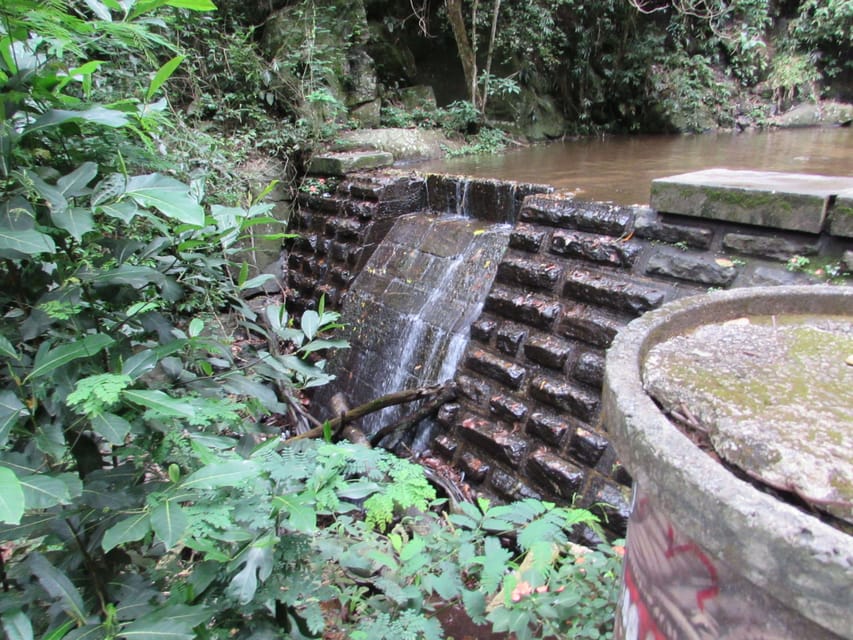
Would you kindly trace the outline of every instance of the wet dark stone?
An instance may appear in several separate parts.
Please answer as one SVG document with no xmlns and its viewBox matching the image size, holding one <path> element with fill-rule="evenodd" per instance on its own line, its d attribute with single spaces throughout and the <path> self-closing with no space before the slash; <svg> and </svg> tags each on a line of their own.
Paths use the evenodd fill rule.
<svg viewBox="0 0 853 640">
<path fill-rule="evenodd" d="M 553 322 L 557 317 L 561 308 L 560 303 L 546 297 L 533 294 L 518 294 L 510 290 L 495 285 L 488 296 L 484 306 L 484 310 L 494 312 L 510 319 L 525 323 L 543 329 L 550 329 Z"/>
<path fill-rule="evenodd" d="M 751 255 L 785 262 L 797 255 L 807 256 L 818 254 L 818 242 L 771 236 L 734 233 L 728 233 L 723 238 L 723 247 L 730 250 L 746 255 Z"/>
<path fill-rule="evenodd" d="M 354 279 L 356 277 L 348 270 L 339 266 L 331 268 L 330 275 L 332 280 L 347 287 Z"/>
<path fill-rule="evenodd" d="M 536 376 L 532 381 L 530 387 L 531 396 L 556 408 L 567 411 L 571 414 L 587 422 L 591 421 L 598 407 L 599 399 L 596 395 L 563 381 L 547 378 L 543 376 Z"/>
<path fill-rule="evenodd" d="M 494 490 L 505 499 L 514 499 L 514 495 L 517 487 L 518 482 L 515 477 L 499 470 L 495 470 L 491 476 L 491 485 Z"/>
<path fill-rule="evenodd" d="M 594 387 L 602 387 L 605 368 L 605 361 L 604 356 L 596 352 L 586 351 L 580 355 L 572 370 L 572 375 L 577 379 Z"/>
<path fill-rule="evenodd" d="M 526 416 L 528 411 L 526 406 L 521 402 L 509 396 L 502 395 L 496 395 L 491 397 L 489 403 L 492 414 L 499 418 L 504 419 L 510 422 L 521 422 Z"/>
<path fill-rule="evenodd" d="M 524 379 L 526 372 L 524 368 L 511 362 L 502 359 L 481 349 L 477 349 L 470 352 L 466 363 L 469 368 L 485 375 L 514 389 L 519 389 Z"/>
<path fill-rule="evenodd" d="M 289 285 L 292 288 L 304 294 L 312 294 L 316 284 L 313 278 L 299 273 L 291 272 L 288 279 Z"/>
<path fill-rule="evenodd" d="M 344 205 L 344 213 L 348 216 L 354 217 L 364 221 L 370 220 L 378 217 L 379 204 L 376 202 L 368 202 L 346 201 Z"/>
<path fill-rule="evenodd" d="M 560 333 L 564 336 L 577 339 L 599 347 L 605 348 L 609 347 L 613 339 L 626 322 L 593 308 L 578 305 L 574 307 L 567 309 L 563 316 L 559 329 Z"/>
<path fill-rule="evenodd" d="M 458 447 L 457 441 L 446 434 L 440 435 L 432 441 L 432 447 L 435 452 L 446 459 L 452 459 L 453 456 Z"/>
<path fill-rule="evenodd" d="M 563 296 L 569 299 L 589 302 L 595 304 L 609 307 L 637 315 L 661 305 L 666 300 L 666 292 L 662 287 L 651 284 L 646 285 L 627 278 L 579 269 L 569 274 L 563 290 Z"/>
<path fill-rule="evenodd" d="M 480 458 L 466 451 L 460 458 L 459 465 L 465 473 L 465 477 L 466 481 L 471 481 L 477 484 L 481 483 L 485 479 L 486 475 L 490 469 L 490 466 Z"/>
<path fill-rule="evenodd" d="M 525 344 L 524 349 L 525 356 L 532 361 L 538 364 L 557 370 L 561 370 L 572 350 L 572 346 L 559 338 L 540 334 L 529 338 Z"/>
<path fill-rule="evenodd" d="M 749 286 L 767 286 L 797 284 L 802 284 L 812 279 L 809 275 L 797 272 L 792 272 L 781 266 L 777 267 L 766 266 L 762 265 L 755 268 L 749 280 Z"/>
<path fill-rule="evenodd" d="M 547 443 L 558 447 L 565 433 L 569 432 L 572 428 L 564 418 L 541 412 L 536 412 L 530 415 L 527 428 L 528 433 L 537 437 Z"/>
<path fill-rule="evenodd" d="M 606 528 L 623 536 L 627 529 L 627 524 L 631 511 L 630 488 L 601 479 L 591 493 L 592 503 L 587 508 L 599 515 Z"/>
<path fill-rule="evenodd" d="M 531 253 L 537 253 L 541 248 L 546 235 L 546 232 L 539 229 L 531 225 L 522 224 L 517 224 L 510 236 L 509 246 L 514 249 L 517 249 Z"/>
<path fill-rule="evenodd" d="M 569 454 L 587 466 L 591 467 L 595 467 L 602 455 L 609 445 L 609 441 L 604 437 L 592 431 L 579 427 L 575 431 L 571 438 L 569 448 Z"/>
<path fill-rule="evenodd" d="M 508 284 L 548 291 L 552 290 L 559 280 L 562 274 L 562 269 L 556 264 L 538 260 L 506 257 L 501 263 L 498 268 L 497 276 L 500 281 Z"/>
<path fill-rule="evenodd" d="M 569 501 L 581 490 L 585 479 L 585 474 L 583 470 L 545 449 L 540 449 L 532 454 L 529 458 L 526 465 L 527 474 L 535 484 L 542 487 L 549 493 L 557 495 Z"/>
<path fill-rule="evenodd" d="M 301 207 L 308 208 L 315 211 L 319 211 L 331 214 L 337 214 L 343 211 L 346 200 L 338 197 L 330 196 L 320 196 L 301 193 L 298 196 L 298 201 Z"/>
<path fill-rule="evenodd" d="M 347 251 L 346 260 L 347 265 L 354 269 L 358 270 L 367 258 L 364 254 L 365 254 L 363 247 L 352 247 Z"/>
<path fill-rule="evenodd" d="M 471 417 L 462 421 L 460 433 L 465 439 L 497 459 L 514 467 L 518 466 L 527 450 L 528 444 L 525 439 L 510 431 L 506 430 L 487 420 L 476 417 Z"/>
<path fill-rule="evenodd" d="M 288 268 L 292 270 L 299 271 L 303 271 L 303 265 L 307 264 L 308 258 L 302 254 L 293 252 L 288 254 L 287 261 Z"/>
<path fill-rule="evenodd" d="M 521 221 L 539 223 L 558 227 L 571 228 L 620 237 L 629 227 L 633 218 L 633 210 L 602 203 L 590 203 L 567 200 L 563 197 L 535 196 L 527 199 L 520 215 Z"/>
<path fill-rule="evenodd" d="M 329 269 L 328 264 L 324 261 L 311 258 L 307 262 L 307 272 L 318 281 L 322 281 Z"/>
<path fill-rule="evenodd" d="M 646 268 L 646 273 L 652 275 L 662 275 L 688 281 L 717 286 L 729 286 L 737 276 L 737 269 L 733 266 L 726 266 L 718 264 L 714 259 L 705 254 L 695 254 L 687 253 L 677 250 L 661 249 L 649 258 Z"/>
<path fill-rule="evenodd" d="M 437 421 L 444 427 L 449 428 L 455 424 L 458 420 L 461 408 L 461 404 L 455 403 L 446 403 L 440 407 L 436 417 Z"/>
<path fill-rule="evenodd" d="M 334 236 L 337 240 L 342 242 L 351 241 L 356 241 L 360 239 L 363 224 L 351 218 L 341 218 L 336 217 L 329 218 L 326 224 L 326 233 Z"/>
<path fill-rule="evenodd" d="M 649 240 L 653 240 L 672 244 L 683 243 L 691 247 L 702 249 L 706 249 L 710 246 L 713 239 L 713 230 L 703 227 L 667 223 L 659 220 L 658 214 L 649 209 L 644 209 L 636 215 L 634 223 L 634 230 L 637 237 Z"/>
<path fill-rule="evenodd" d="M 471 338 L 488 345 L 497 328 L 497 322 L 490 319 L 480 319 L 471 325 Z"/>
<path fill-rule="evenodd" d="M 294 247 L 299 250 L 307 252 L 315 252 L 318 246 L 318 238 L 316 234 L 309 234 L 307 235 L 303 235 L 296 239 L 294 243 Z"/>
<path fill-rule="evenodd" d="M 550 251 L 559 255 L 572 258 L 577 258 L 618 267 L 631 267 L 642 250 L 641 244 L 633 241 L 625 241 L 577 231 L 566 231 L 558 230 L 552 235 Z"/>
<path fill-rule="evenodd" d="M 465 375 L 459 375 L 456 379 L 461 394 L 473 402 L 478 405 L 483 405 L 487 399 L 492 395 L 492 390 L 487 384 L 478 378 Z"/>
<path fill-rule="evenodd" d="M 499 350 L 508 355 L 513 356 L 517 354 L 519 347 L 526 335 L 527 331 L 524 327 L 510 323 L 504 323 L 497 332 L 496 345 Z"/>
</svg>

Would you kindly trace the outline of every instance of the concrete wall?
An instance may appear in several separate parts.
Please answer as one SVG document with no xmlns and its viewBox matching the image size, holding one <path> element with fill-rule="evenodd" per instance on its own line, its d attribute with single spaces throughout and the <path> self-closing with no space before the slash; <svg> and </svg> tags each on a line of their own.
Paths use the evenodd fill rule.
<svg viewBox="0 0 853 640">
<path fill-rule="evenodd" d="M 808 233 L 661 213 L 650 209 L 579 202 L 543 187 L 439 176 L 361 174 L 345 178 L 335 193 L 327 197 L 303 196 L 291 229 L 303 236 L 290 244 L 287 263 L 288 307 L 294 310 L 313 306 L 322 293 L 335 306 L 396 215 L 416 211 L 461 212 L 496 221 L 516 221 L 481 317 L 471 326 L 471 341 L 456 378 L 462 393 L 456 402 L 443 406 L 438 417 L 444 431 L 434 441 L 434 453 L 452 462 L 479 491 L 505 499 L 533 496 L 592 508 L 605 515 L 610 530 L 623 533 L 628 514 L 630 477 L 621 466 L 600 422 L 600 398 L 605 352 L 616 333 L 632 319 L 672 299 L 717 288 L 822 281 L 820 276 L 788 270 L 786 263 L 796 256 L 808 257 L 812 267 L 829 260 L 831 269 L 853 250 L 851 238 L 826 232 Z"/>
</svg>

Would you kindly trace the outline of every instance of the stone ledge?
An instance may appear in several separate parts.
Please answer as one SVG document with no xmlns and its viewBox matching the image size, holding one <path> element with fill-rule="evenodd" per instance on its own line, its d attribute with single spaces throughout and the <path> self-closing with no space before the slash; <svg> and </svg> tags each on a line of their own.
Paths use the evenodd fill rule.
<svg viewBox="0 0 853 640">
<path fill-rule="evenodd" d="M 347 152 L 327 153 L 315 156 L 311 160 L 308 171 L 309 175 L 324 175 L 341 176 L 355 171 L 385 167 L 393 164 L 394 159 L 392 153 L 376 151 L 368 152 Z"/>
<path fill-rule="evenodd" d="M 651 188 L 651 207 L 659 211 L 780 229 L 819 233 L 823 227 L 829 201 L 832 196 L 853 188 L 853 178 L 759 171 L 735 171 L 724 169 L 710 169 L 653 180 Z"/>
<path fill-rule="evenodd" d="M 847 238 L 853 238 L 853 188 L 838 193 L 835 201 L 830 210 L 830 234 Z"/>
</svg>

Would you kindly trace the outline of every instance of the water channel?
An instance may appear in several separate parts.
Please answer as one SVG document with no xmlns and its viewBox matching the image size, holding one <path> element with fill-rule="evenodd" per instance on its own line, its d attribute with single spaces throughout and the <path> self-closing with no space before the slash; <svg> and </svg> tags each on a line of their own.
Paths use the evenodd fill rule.
<svg viewBox="0 0 853 640">
<path fill-rule="evenodd" d="M 837 175 L 853 175 L 853 127 L 835 127 L 755 132 L 690 135 L 639 135 L 570 140 L 509 150 L 504 154 L 472 156 L 420 163 L 411 167 L 418 171 L 455 174 L 553 185 L 557 188 L 574 191 L 584 200 L 609 201 L 619 204 L 647 204 L 651 179 L 709 168 L 743 169 Z"/>
</svg>

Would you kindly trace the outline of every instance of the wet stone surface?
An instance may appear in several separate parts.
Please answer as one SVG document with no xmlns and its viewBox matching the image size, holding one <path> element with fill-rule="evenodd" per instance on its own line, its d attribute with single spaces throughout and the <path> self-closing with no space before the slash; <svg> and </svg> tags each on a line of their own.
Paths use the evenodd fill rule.
<svg viewBox="0 0 853 640">
<path fill-rule="evenodd" d="M 853 358 L 853 319 L 833 317 L 780 316 L 744 318 L 720 324 L 705 325 L 686 335 L 674 337 L 652 348 L 644 365 L 644 387 L 661 405 L 663 410 L 695 430 L 706 433 L 715 453 L 753 478 L 773 488 L 794 493 L 817 508 L 853 524 Z"/>
</svg>

